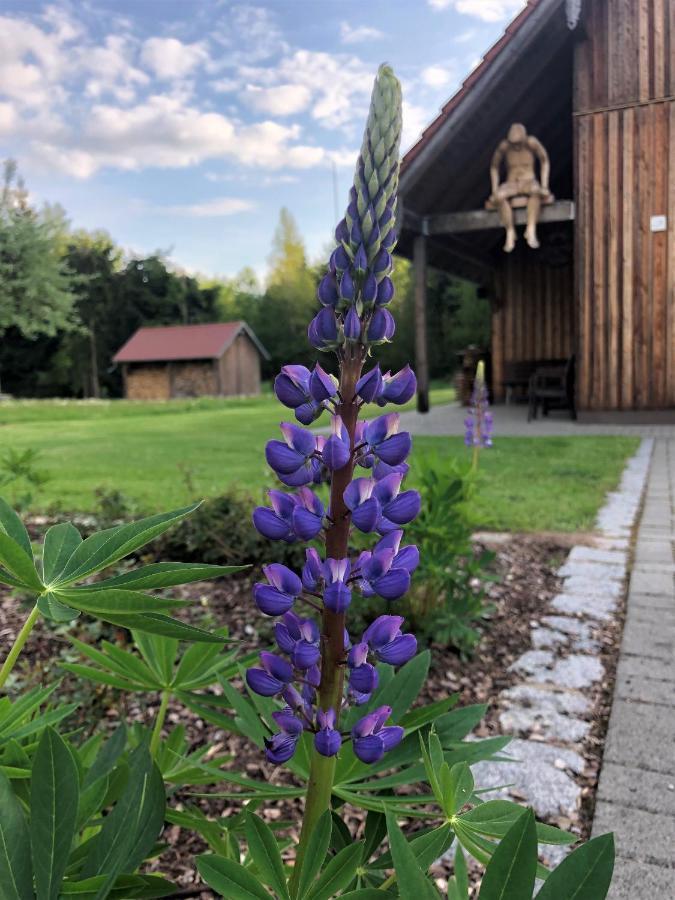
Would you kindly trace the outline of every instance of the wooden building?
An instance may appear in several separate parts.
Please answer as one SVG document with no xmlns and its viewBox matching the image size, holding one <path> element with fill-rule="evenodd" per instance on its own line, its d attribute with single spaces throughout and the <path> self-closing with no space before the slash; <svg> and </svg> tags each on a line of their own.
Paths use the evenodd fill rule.
<svg viewBox="0 0 675 900">
<path fill-rule="evenodd" d="M 675 409 L 675 0 L 531 0 L 403 159 L 401 173 L 402 225 L 399 252 L 414 260 L 416 269 L 417 361 L 421 389 L 420 408 L 426 408 L 425 272 L 427 264 L 473 281 L 487 291 L 492 303 L 492 388 L 496 400 L 504 397 L 504 371 L 510 362 L 576 356 L 576 407 L 588 416 L 605 411 L 667 411 L 652 415 L 671 418 Z M 505 254 L 497 213 L 483 208 L 490 191 L 489 170 L 492 153 L 513 122 L 520 122 L 547 147 L 551 161 L 551 188 L 557 202 L 542 208 L 538 251 L 527 247 L 521 237 L 513 254 Z M 522 224 L 525 210 L 518 210 L 515 219 Z"/>
<path fill-rule="evenodd" d="M 125 397 L 140 400 L 163 400 L 182 397 L 250 395 L 260 393 L 260 358 L 269 358 L 265 349 L 245 322 L 222 323 L 139 328 L 114 356 L 114 362 L 122 365 Z"/>
</svg>

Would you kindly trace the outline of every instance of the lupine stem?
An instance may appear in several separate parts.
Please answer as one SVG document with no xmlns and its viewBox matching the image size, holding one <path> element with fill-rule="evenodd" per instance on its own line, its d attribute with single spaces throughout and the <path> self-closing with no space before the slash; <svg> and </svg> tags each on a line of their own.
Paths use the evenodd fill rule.
<svg viewBox="0 0 675 900">
<path fill-rule="evenodd" d="M 169 690 L 163 690 L 161 696 L 161 700 L 155 721 L 150 744 L 150 751 L 152 758 L 156 757 L 161 737 L 161 733 L 166 716 L 170 695 Z"/>
<path fill-rule="evenodd" d="M 354 464 L 354 437 L 358 413 L 355 397 L 356 384 L 361 374 L 364 360 L 361 345 L 348 345 L 340 367 L 340 394 L 342 401 L 337 410 L 349 434 L 353 460 L 341 469 L 333 473 L 330 496 L 330 511 L 333 522 L 326 531 L 326 558 L 341 559 L 348 557 L 350 521 L 349 511 L 344 502 L 343 495 L 353 476 Z M 345 613 L 336 613 L 324 607 L 322 617 L 321 672 L 318 705 L 323 710 L 334 709 L 338 728 L 344 685 L 344 641 Z M 336 761 L 335 757 L 324 757 L 313 748 L 302 828 L 292 877 L 290 883 L 292 897 L 296 895 L 299 877 L 309 837 L 313 832 L 320 817 L 330 806 Z"/>
<path fill-rule="evenodd" d="M 39 611 L 37 603 L 30 612 L 17 636 L 11 649 L 0 670 L 0 688 L 4 687 L 7 680 L 12 671 L 17 659 L 21 652 L 39 616 Z"/>
</svg>

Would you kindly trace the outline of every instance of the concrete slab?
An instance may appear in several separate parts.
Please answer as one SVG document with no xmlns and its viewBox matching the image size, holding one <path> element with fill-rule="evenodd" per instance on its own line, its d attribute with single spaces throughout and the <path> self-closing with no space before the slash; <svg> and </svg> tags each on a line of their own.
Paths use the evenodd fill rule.
<svg viewBox="0 0 675 900">
<path fill-rule="evenodd" d="M 660 572 L 641 568 L 633 572 L 631 576 L 630 587 L 632 592 L 651 595 L 667 596 L 675 598 L 675 579 L 671 573 L 665 572 Z"/>
<path fill-rule="evenodd" d="M 608 761 L 615 762 L 628 766 L 671 774 L 675 766 L 675 716 L 665 715 L 663 707 L 659 705 L 615 699 L 612 710 L 606 741 L 604 758 Z"/>
<path fill-rule="evenodd" d="M 608 761 L 603 767 L 604 776 L 599 787 L 597 797 L 598 801 L 608 801 L 641 810 L 675 817 L 675 778 L 669 775 L 624 766 Z"/>
<path fill-rule="evenodd" d="M 673 830 L 675 826 L 675 819 L 669 816 L 640 810 L 613 802 L 600 801 L 596 804 L 593 828 L 593 834 L 614 831 L 617 856 L 629 858 L 639 862 L 669 867 L 672 860 L 673 848 Z M 675 869 L 669 869 L 671 877 L 671 887 L 675 888 Z M 634 900 L 647 900 L 646 893 L 637 893 Z"/>
<path fill-rule="evenodd" d="M 675 627 L 670 623 L 663 621 L 658 626 L 651 622 L 639 622 L 634 614 L 629 627 L 625 629 L 622 644 L 622 652 L 630 654 L 662 659 L 671 660 L 675 653 Z"/>
</svg>

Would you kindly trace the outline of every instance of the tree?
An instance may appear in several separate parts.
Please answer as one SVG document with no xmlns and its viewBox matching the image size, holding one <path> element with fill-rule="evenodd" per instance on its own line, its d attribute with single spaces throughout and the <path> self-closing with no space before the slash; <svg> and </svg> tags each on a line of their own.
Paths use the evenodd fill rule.
<svg viewBox="0 0 675 900">
<path fill-rule="evenodd" d="M 26 190 L 13 161 L 6 161 L 4 167 L 4 176 L 0 200 L 0 336 L 12 328 L 25 338 L 34 338 L 41 335 L 54 336 L 59 332 L 72 329 L 77 323 L 74 307 L 75 296 L 73 278 L 59 252 L 66 226 L 62 212 L 55 208 L 46 207 L 40 212 L 30 206 Z"/>
</svg>

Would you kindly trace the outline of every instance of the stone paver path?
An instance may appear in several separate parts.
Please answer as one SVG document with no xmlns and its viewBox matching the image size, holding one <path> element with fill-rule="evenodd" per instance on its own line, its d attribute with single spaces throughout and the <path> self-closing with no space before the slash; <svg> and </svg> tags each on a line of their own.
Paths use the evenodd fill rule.
<svg viewBox="0 0 675 900">
<path fill-rule="evenodd" d="M 549 417 L 527 423 L 527 406 L 520 404 L 507 405 L 496 405 L 493 409 L 495 421 L 495 433 L 504 436 L 560 436 L 621 435 L 641 437 L 659 437 L 675 439 L 675 421 L 671 424 L 655 424 L 651 425 L 623 424 L 583 423 L 572 421 L 565 411 L 552 412 Z M 464 435 L 464 419 L 467 413 L 466 409 L 457 404 L 434 406 L 427 415 L 412 411 L 401 414 L 401 428 L 417 435 L 442 436 Z"/>
<path fill-rule="evenodd" d="M 675 537 L 675 439 L 656 440 L 643 513 L 639 526 L 627 602 L 627 616 L 620 654 L 615 691 L 597 797 L 593 834 L 615 832 L 617 855 L 614 880 L 609 896 L 610 900 L 661 900 L 675 897 L 675 561 L 673 553 Z"/>
</svg>

